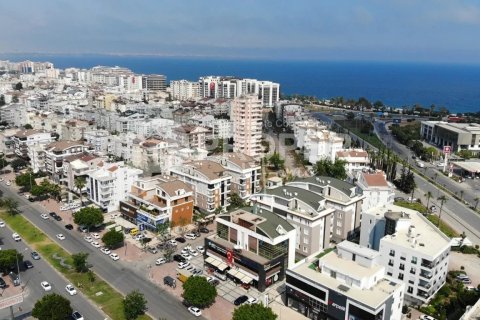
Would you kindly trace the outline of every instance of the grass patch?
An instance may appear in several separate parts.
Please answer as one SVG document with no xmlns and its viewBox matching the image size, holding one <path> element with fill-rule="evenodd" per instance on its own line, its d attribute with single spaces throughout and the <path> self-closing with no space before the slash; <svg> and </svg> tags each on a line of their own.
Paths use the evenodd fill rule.
<svg viewBox="0 0 480 320">
<path fill-rule="evenodd" d="M 422 204 L 418 202 L 411 202 L 405 201 L 401 200 L 403 201 L 395 201 L 394 204 L 398 206 L 404 207 L 410 209 L 415 210 L 421 213 L 427 213 L 427 208 Z"/>
<path fill-rule="evenodd" d="M 73 267 L 69 268 L 67 265 L 73 266 L 71 255 L 58 245 L 51 240 L 42 232 L 21 215 L 11 216 L 2 211 L 0 217 L 16 232 L 37 251 L 56 269 L 62 273 L 68 280 L 94 302 L 112 319 L 125 320 L 122 303 L 123 295 L 116 291 L 106 282 L 95 275 L 93 282 L 89 278 L 88 273 L 78 273 L 74 271 Z M 143 320 L 152 320 L 148 315 L 144 315 L 136 319 Z M 97 295 L 98 292 L 102 292 L 102 295 Z"/>
<path fill-rule="evenodd" d="M 322 257 L 331 252 L 336 249 L 335 248 L 335 247 L 333 248 L 328 248 L 324 250 L 324 251 L 320 253 L 316 256 L 316 260 L 312 263 L 309 266 L 310 269 L 317 270 L 318 260 Z"/>
<path fill-rule="evenodd" d="M 372 131 L 369 133 L 365 133 L 361 132 L 361 129 L 360 129 L 362 125 L 361 121 L 357 120 L 350 121 L 348 120 L 335 120 L 336 123 L 340 126 L 346 129 L 347 129 L 358 137 L 364 140 L 375 147 L 379 149 L 381 149 L 385 147 L 385 146 L 382 141 L 378 138 L 376 134 Z"/>
<path fill-rule="evenodd" d="M 449 225 L 442 221 L 440 221 L 439 229 L 447 236 L 451 238 L 460 236 L 459 235 L 459 233 L 458 233 L 449 226 Z M 428 215 L 427 218 L 430 222 L 432 222 L 436 227 L 438 223 L 438 216 L 433 215 Z"/>
</svg>

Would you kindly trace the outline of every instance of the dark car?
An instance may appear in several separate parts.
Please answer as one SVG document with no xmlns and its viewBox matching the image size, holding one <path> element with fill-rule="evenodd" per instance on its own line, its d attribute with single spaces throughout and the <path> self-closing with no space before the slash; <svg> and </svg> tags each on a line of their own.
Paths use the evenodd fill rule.
<svg viewBox="0 0 480 320">
<path fill-rule="evenodd" d="M 36 198 L 31 196 L 28 198 L 28 201 L 33 202 L 35 202 Z"/>
<path fill-rule="evenodd" d="M 0 288 L 5 289 L 7 286 L 6 282 L 4 281 L 2 277 L 0 277 Z"/>
<path fill-rule="evenodd" d="M 204 227 L 203 227 L 198 230 L 202 233 L 209 233 L 210 232 L 208 228 Z"/>
<path fill-rule="evenodd" d="M 62 219 L 59 215 L 55 215 L 57 216 L 54 216 L 54 219 L 57 221 L 62 221 Z"/>
<path fill-rule="evenodd" d="M 73 230 L 73 225 L 72 224 L 68 224 L 64 226 L 66 227 L 65 228 L 68 230 Z"/>
<path fill-rule="evenodd" d="M 77 320 L 82 320 L 84 319 L 82 315 L 77 311 L 74 311 L 72 314 L 72 319 Z"/>
<path fill-rule="evenodd" d="M 182 237 L 179 237 L 175 238 L 176 241 L 181 243 L 185 243 L 186 241 L 186 239 Z"/>
<path fill-rule="evenodd" d="M 40 255 L 35 251 L 33 251 L 32 250 L 31 255 L 34 260 L 38 260 L 40 259 Z"/>
<path fill-rule="evenodd" d="M 23 263 L 26 269 L 29 269 L 34 267 L 31 261 L 27 260 L 26 259 Z"/>
<path fill-rule="evenodd" d="M 238 306 L 243 304 L 244 303 L 248 300 L 248 296 L 244 295 L 243 295 L 239 297 L 234 301 L 234 305 Z"/>
<path fill-rule="evenodd" d="M 54 212 L 50 212 L 49 215 L 54 218 L 57 216 L 59 216 Z"/>
<path fill-rule="evenodd" d="M 173 256 L 173 260 L 179 262 L 185 262 L 186 260 L 185 258 L 178 254 L 177 254 Z"/>
<path fill-rule="evenodd" d="M 215 286 L 218 286 L 220 283 L 220 281 L 216 279 L 215 279 L 210 282 L 213 286 L 217 287 Z"/>
<path fill-rule="evenodd" d="M 191 232 L 196 236 L 194 237 L 198 237 L 197 238 L 201 236 L 200 232 L 196 231 L 193 231 L 195 232 Z"/>
</svg>

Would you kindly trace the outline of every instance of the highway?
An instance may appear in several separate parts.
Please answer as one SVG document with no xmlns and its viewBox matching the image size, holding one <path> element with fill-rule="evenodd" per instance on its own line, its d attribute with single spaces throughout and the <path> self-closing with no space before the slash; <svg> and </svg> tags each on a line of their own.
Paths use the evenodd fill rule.
<svg viewBox="0 0 480 320">
<path fill-rule="evenodd" d="M 16 242 L 11 238 L 13 232 L 8 226 L 0 229 L 2 250 L 9 249 L 14 249 L 23 254 L 25 260 L 30 260 L 35 267 L 20 272 L 21 286 L 24 286 L 24 302 L 18 305 L 14 306 L 14 313 L 15 319 L 23 319 L 31 315 L 32 310 L 36 301 L 46 294 L 54 292 L 63 296 L 70 300 L 72 308 L 80 312 L 86 320 L 97 320 L 106 318 L 103 312 L 99 311 L 83 294 L 77 292 L 77 295 L 71 296 L 66 292 L 65 287 L 68 283 L 58 272 L 43 259 L 37 260 L 33 260 L 30 255 L 32 250 L 24 241 Z M 10 308 L 0 310 L 0 319 L 10 319 Z M 47 281 L 52 287 L 52 291 L 46 293 L 40 285 L 41 281 Z M 9 287 L 2 293 L 6 298 Z M 21 307 L 21 312 L 18 308 Z"/>
<path fill-rule="evenodd" d="M 93 265 L 92 270 L 120 292 L 125 295 L 134 290 L 138 290 L 143 293 L 148 303 L 148 314 L 155 318 L 163 318 L 171 320 L 176 319 L 198 319 L 189 313 L 185 306 L 178 300 L 174 297 L 148 280 L 147 275 L 141 274 L 131 266 L 124 262 L 120 261 L 115 261 L 100 252 L 85 241 L 82 234 L 76 230 L 69 231 L 64 228 L 64 223 L 51 220 L 44 220 L 39 216 L 43 213 L 47 213 L 47 211 L 37 203 L 31 203 L 23 197 L 19 196 L 14 190 L 9 188 L 3 184 L 0 184 L 0 188 L 4 193 L 4 197 L 10 197 L 14 198 L 19 202 L 21 211 L 23 215 L 66 250 L 71 253 L 85 252 L 89 253 L 88 262 Z M 55 238 L 55 234 L 62 233 L 66 236 L 66 240 L 61 241 Z"/>
</svg>

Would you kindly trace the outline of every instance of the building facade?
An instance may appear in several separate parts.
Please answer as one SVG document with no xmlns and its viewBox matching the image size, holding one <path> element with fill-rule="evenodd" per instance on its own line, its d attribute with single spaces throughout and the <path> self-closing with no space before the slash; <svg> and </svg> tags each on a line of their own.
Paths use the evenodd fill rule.
<svg viewBox="0 0 480 320">
<path fill-rule="evenodd" d="M 441 148 L 444 146 L 451 146 L 453 153 L 462 150 L 469 150 L 475 153 L 480 152 L 480 124 L 472 123 L 452 123 L 441 121 L 422 121 L 420 132 L 421 136 L 424 140 Z"/>
<path fill-rule="evenodd" d="M 233 134 L 234 144 L 233 148 L 234 152 L 244 153 L 245 154 L 255 158 L 259 157 L 261 152 L 262 124 L 262 109 L 261 102 L 256 96 L 250 95 L 237 98 L 232 101 L 231 118 L 233 122 Z"/>
</svg>

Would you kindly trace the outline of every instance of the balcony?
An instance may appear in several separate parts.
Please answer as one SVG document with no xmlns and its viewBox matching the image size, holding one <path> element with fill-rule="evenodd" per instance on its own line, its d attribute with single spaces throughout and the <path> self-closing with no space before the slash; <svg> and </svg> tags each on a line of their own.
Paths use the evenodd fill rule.
<svg viewBox="0 0 480 320">
<path fill-rule="evenodd" d="M 431 279 L 433 275 L 433 274 L 429 272 L 421 271 L 419 275 L 424 278 L 429 279 Z"/>
<path fill-rule="evenodd" d="M 417 296 L 419 296 L 425 299 L 428 299 L 430 297 L 429 293 L 424 291 L 420 289 L 418 289 L 417 292 Z"/>
<path fill-rule="evenodd" d="M 422 258 L 421 266 L 426 268 L 430 268 L 430 269 L 434 267 L 435 266 L 433 262 L 423 259 Z"/>
<path fill-rule="evenodd" d="M 425 281 L 420 281 L 419 284 L 419 286 L 428 290 L 431 288 L 431 284 Z"/>
</svg>

